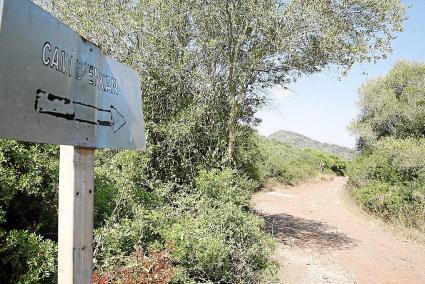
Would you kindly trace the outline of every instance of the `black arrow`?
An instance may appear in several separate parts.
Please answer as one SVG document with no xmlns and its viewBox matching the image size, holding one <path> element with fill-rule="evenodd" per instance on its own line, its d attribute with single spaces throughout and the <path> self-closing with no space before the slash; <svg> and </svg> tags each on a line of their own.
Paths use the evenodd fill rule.
<svg viewBox="0 0 425 284">
<path fill-rule="evenodd" d="M 95 125 L 111 127 L 113 132 L 115 133 L 121 129 L 126 123 L 124 116 L 113 106 L 111 104 L 110 109 L 103 109 L 76 101 L 71 101 L 70 99 L 61 97 L 44 91 L 40 89 L 36 90 L 35 110 L 40 113 L 75 121 Z"/>
</svg>

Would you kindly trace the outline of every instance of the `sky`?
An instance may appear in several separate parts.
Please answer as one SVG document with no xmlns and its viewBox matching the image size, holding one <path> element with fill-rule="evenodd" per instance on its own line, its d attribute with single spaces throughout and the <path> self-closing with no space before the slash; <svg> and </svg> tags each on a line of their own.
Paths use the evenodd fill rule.
<svg viewBox="0 0 425 284">
<path fill-rule="evenodd" d="M 256 128 L 262 136 L 267 136 L 279 130 L 290 130 L 307 136 L 319 141 L 355 148 L 355 137 L 351 135 L 347 128 L 351 121 L 356 118 L 359 112 L 357 105 L 358 96 L 357 91 L 366 80 L 384 75 L 392 68 L 397 61 L 404 60 L 425 62 L 425 0 L 411 0 L 402 2 L 413 5 L 407 12 L 408 19 L 404 22 L 404 31 L 392 42 L 393 52 L 387 59 L 374 64 L 356 64 L 351 70 L 348 75 L 339 80 L 336 72 L 328 71 L 302 78 L 295 83 L 288 86 L 289 90 L 278 87 L 270 89 L 270 100 L 267 106 L 257 113 L 257 117 L 262 119 L 262 123 Z"/>
</svg>

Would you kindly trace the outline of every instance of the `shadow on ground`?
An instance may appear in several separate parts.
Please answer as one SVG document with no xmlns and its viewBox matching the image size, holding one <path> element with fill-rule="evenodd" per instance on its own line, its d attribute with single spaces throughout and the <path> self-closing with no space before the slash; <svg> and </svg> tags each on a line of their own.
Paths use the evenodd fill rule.
<svg viewBox="0 0 425 284">
<path fill-rule="evenodd" d="M 273 215 L 263 215 L 266 222 L 266 230 L 279 240 L 286 244 L 297 247 L 304 248 L 315 248 L 321 250 L 342 250 L 351 248 L 357 246 L 357 241 L 342 233 L 338 232 L 333 228 L 321 222 L 300 218 L 285 214 L 277 214 Z"/>
</svg>

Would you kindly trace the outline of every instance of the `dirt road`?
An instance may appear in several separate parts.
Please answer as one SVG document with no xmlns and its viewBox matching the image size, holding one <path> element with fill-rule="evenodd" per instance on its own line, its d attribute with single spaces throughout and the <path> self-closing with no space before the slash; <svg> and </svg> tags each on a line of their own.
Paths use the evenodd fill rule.
<svg viewBox="0 0 425 284">
<path fill-rule="evenodd" d="M 343 195 L 345 178 L 336 178 L 330 181 L 312 183 L 292 188 L 277 188 L 260 192 L 255 195 L 253 201 L 255 208 L 266 217 L 267 229 L 275 236 L 279 243 L 274 257 L 280 264 L 279 277 L 281 283 L 413 283 L 425 284 L 425 247 L 415 242 L 410 241 L 392 233 L 379 222 L 375 222 L 356 212 Z"/>
</svg>

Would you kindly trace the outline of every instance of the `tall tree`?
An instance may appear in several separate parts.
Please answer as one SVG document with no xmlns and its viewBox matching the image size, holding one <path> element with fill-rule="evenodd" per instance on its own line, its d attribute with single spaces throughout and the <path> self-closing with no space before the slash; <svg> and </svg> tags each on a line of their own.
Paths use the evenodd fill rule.
<svg viewBox="0 0 425 284">
<path fill-rule="evenodd" d="M 305 74 L 316 73 L 330 66 L 336 66 L 343 74 L 356 62 L 375 62 L 391 52 L 390 43 L 401 30 L 406 8 L 399 0 L 283 0 L 150 0 L 113 0 L 109 1 L 63 0 L 38 0 L 46 5 L 65 21 L 103 47 L 106 52 L 135 67 L 142 75 L 142 86 L 145 96 L 145 111 L 151 138 L 157 137 L 150 125 L 168 125 L 184 112 L 197 118 L 194 122 L 201 133 L 200 138 L 192 131 L 192 139 L 186 139 L 181 143 L 189 143 L 193 140 L 200 141 L 192 146 L 206 149 L 198 152 L 200 159 L 209 155 L 221 160 L 221 165 L 234 166 L 238 135 L 246 124 L 255 124 L 254 114 L 263 104 L 265 96 L 262 90 L 275 84 L 286 84 Z M 195 157 L 195 152 L 184 152 L 186 156 Z M 158 144 L 160 140 L 154 138 L 153 145 Z"/>
<path fill-rule="evenodd" d="M 360 88 L 359 93 L 360 99 L 359 104 L 361 112 L 358 118 L 354 121 L 350 127 L 353 132 L 359 136 L 358 145 L 360 149 L 365 148 L 384 137 L 404 138 L 415 137 L 425 137 L 425 63 L 408 62 L 402 61 L 397 63 L 387 75 L 373 80 L 368 81 Z"/>
<path fill-rule="evenodd" d="M 260 0 L 229 1 L 225 0 L 188 0 L 194 32 L 193 46 L 198 48 L 197 52 L 203 55 L 208 66 L 208 79 L 218 83 L 217 87 L 227 99 L 228 107 L 228 138 L 226 163 L 232 164 L 237 136 L 239 121 L 252 122 L 254 111 L 261 105 L 263 97 L 262 89 L 277 84 L 285 84 L 304 74 L 319 72 L 328 66 L 337 66 L 343 74 L 356 62 L 373 62 L 385 57 L 391 51 L 390 44 L 396 33 L 401 31 L 406 7 L 398 0 L 383 1 L 375 0 L 353 0 L 349 1 L 333 0 L 294 0 L 290 1 Z"/>
</svg>

